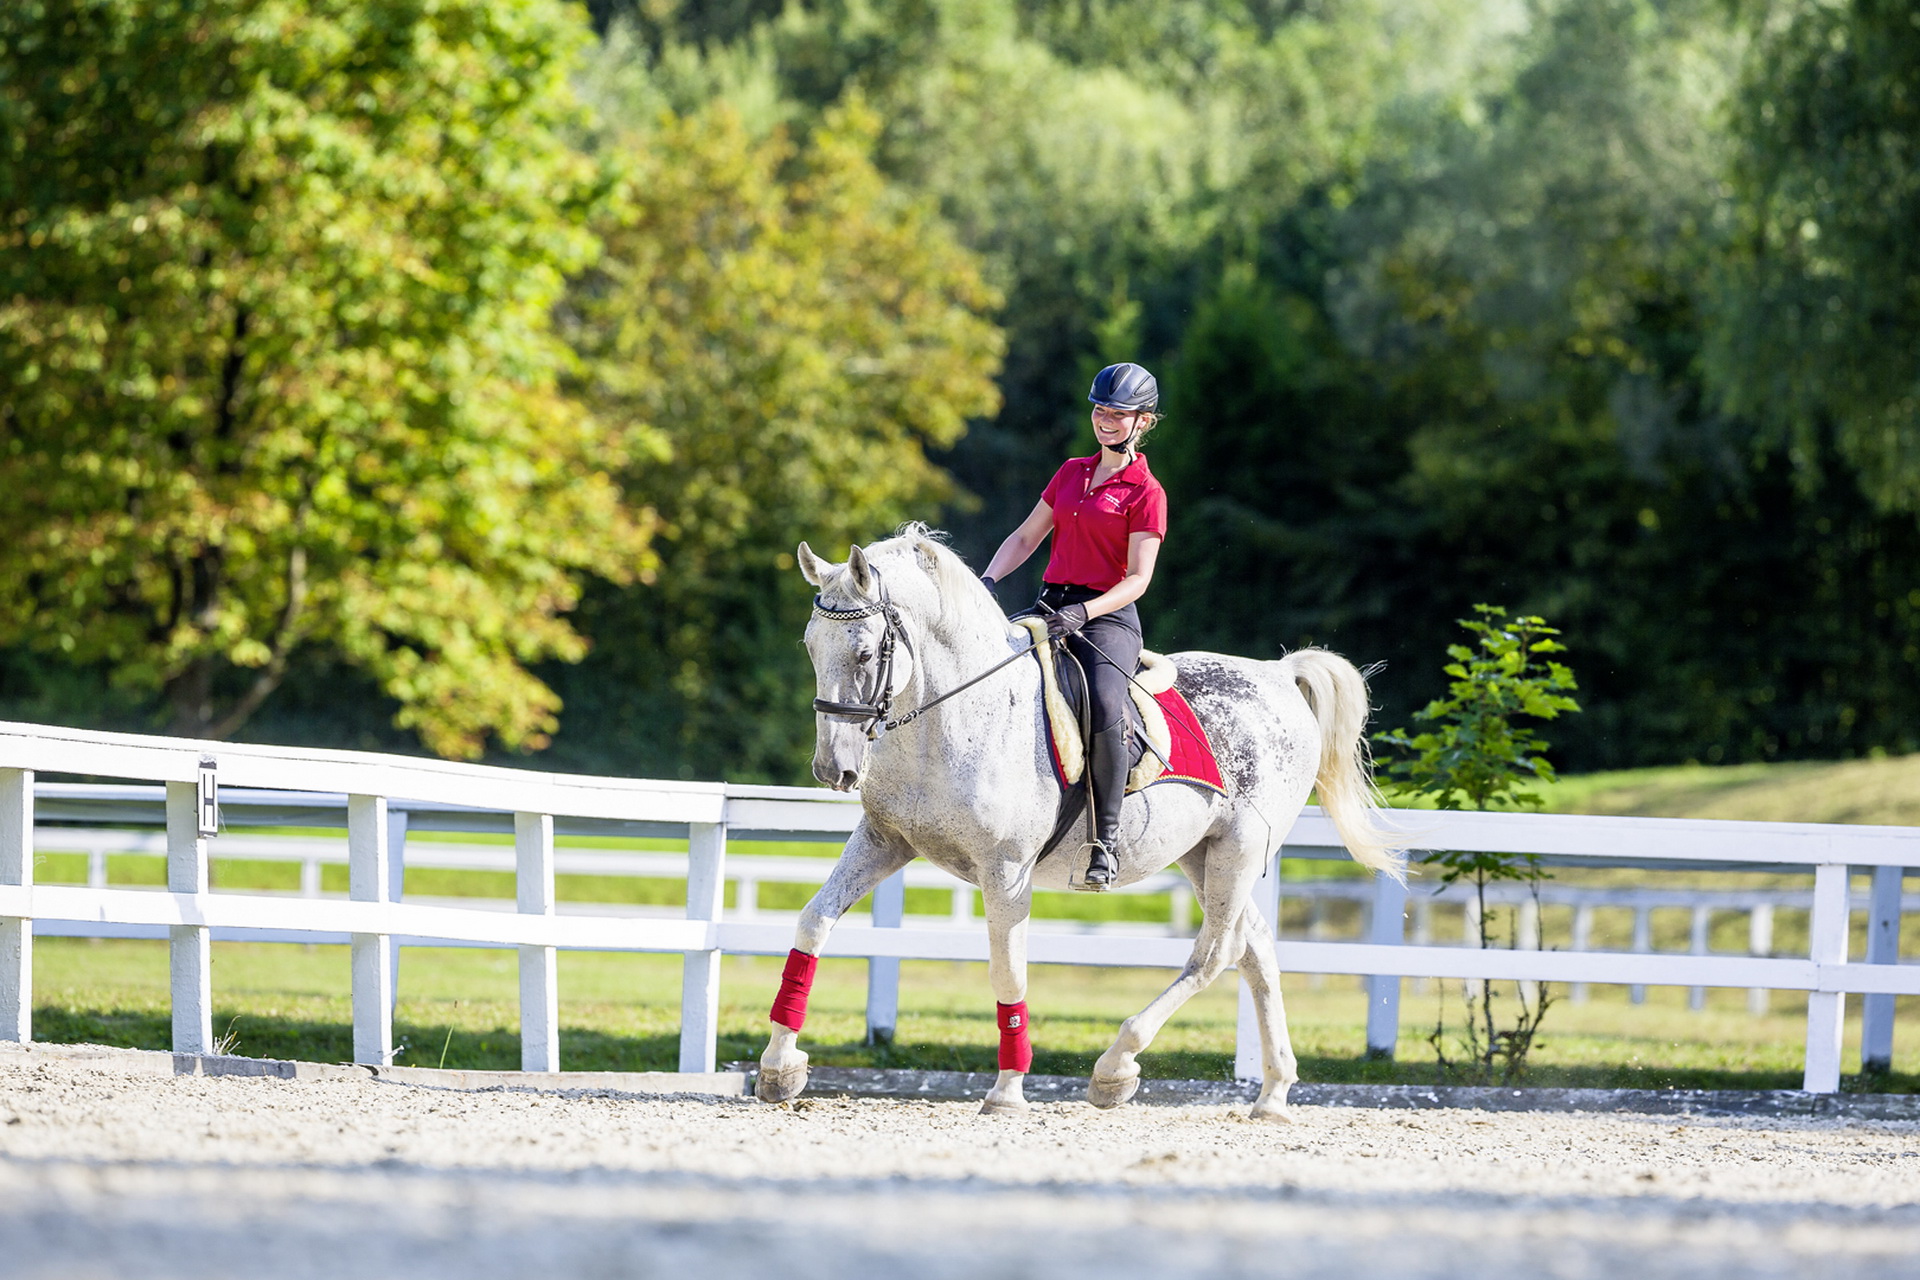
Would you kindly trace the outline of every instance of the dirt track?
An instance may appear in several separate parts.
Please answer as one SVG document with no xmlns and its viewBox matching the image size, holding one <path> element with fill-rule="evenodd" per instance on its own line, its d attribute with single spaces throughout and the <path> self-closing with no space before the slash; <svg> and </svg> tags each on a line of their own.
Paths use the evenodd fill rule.
<svg viewBox="0 0 1920 1280">
<path fill-rule="evenodd" d="M 1078 1103 L 1041 1106 L 1026 1117 L 978 1117 L 971 1104 L 823 1099 L 782 1110 L 740 1100 L 453 1093 L 374 1082 L 140 1076 L 99 1065 L 0 1058 L 0 1255 L 10 1276 L 675 1276 L 764 1269 L 773 1276 L 1050 1276 L 1469 1276 L 1911 1276 L 1920 1250 L 1920 1124 L 1303 1109 L 1292 1126 L 1255 1125 L 1221 1108 L 1135 1107 L 1104 1115 Z"/>
</svg>

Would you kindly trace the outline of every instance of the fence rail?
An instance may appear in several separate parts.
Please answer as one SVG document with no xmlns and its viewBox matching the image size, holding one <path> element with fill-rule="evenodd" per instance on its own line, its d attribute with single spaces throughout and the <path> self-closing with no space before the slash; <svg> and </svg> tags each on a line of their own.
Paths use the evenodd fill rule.
<svg viewBox="0 0 1920 1280">
<path fill-rule="evenodd" d="M 30 1039 L 32 939 L 37 922 L 162 927 L 169 933 L 175 1050 L 202 1053 L 212 1044 L 210 944 L 213 929 L 351 937 L 355 1060 L 389 1062 L 396 938 L 518 948 L 524 1068 L 559 1069 L 556 955 L 561 947 L 683 954 L 681 1069 L 712 1070 L 721 955 L 785 953 L 793 935 L 788 925 L 723 916 L 728 838 L 843 840 L 860 816 L 853 798 L 803 789 L 587 778 L 372 754 L 228 745 L 0 722 L 0 1039 Z M 1367 942 L 1279 941 L 1283 970 L 1370 976 L 1369 1045 L 1390 1044 L 1402 976 L 1790 990 L 1809 994 L 1804 1088 L 1829 1093 L 1839 1086 L 1845 994 L 1867 995 L 1863 1060 L 1890 1061 L 1894 995 L 1920 993 L 1920 967 L 1897 964 L 1903 873 L 1920 864 L 1920 829 L 1543 815 L 1418 813 L 1403 818 L 1418 847 L 1539 854 L 1548 864 L 1811 873 L 1810 946 L 1804 958 L 1600 951 L 1485 951 L 1405 942 L 1406 890 L 1388 880 L 1374 881 Z M 199 831 L 202 758 L 212 758 L 227 821 L 346 827 L 348 900 L 210 891 L 211 841 Z M 555 833 L 687 837 L 685 918 L 557 912 Z M 142 821 L 165 826 L 167 890 L 33 884 L 36 822 Z M 512 831 L 516 911 L 402 901 L 400 876 L 408 830 Z M 985 931 L 909 924 L 902 920 L 903 875 L 877 889 L 871 923 L 843 922 L 825 953 L 869 958 L 880 972 L 899 959 L 985 960 Z M 1180 967 L 1190 947 L 1182 938 L 1038 932 L 1029 942 L 1036 963 Z M 1310 858 L 1341 856 L 1331 822 L 1309 808 L 1275 853 Z M 1866 957 L 1848 961 L 1851 869 L 1870 872 Z M 1257 1040 L 1243 988 L 1236 1072 L 1258 1074 Z M 162 787 L 35 786 L 35 773 L 121 778 Z M 1257 889 L 1260 907 L 1275 920 L 1281 883 L 1273 863 Z M 891 1011 L 870 1004 L 870 1020 L 891 1027 Z"/>
</svg>

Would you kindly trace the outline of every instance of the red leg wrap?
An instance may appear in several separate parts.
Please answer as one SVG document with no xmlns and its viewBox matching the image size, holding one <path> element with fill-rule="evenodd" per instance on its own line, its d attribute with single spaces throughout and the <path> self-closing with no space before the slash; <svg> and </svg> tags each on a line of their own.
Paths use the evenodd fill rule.
<svg viewBox="0 0 1920 1280">
<path fill-rule="evenodd" d="M 790 951 L 783 973 L 781 985 L 773 1003 L 770 1015 L 772 1021 L 797 1032 L 802 1029 L 805 1020 L 808 998 L 818 965 L 818 957 L 806 954 L 795 949 Z"/>
<path fill-rule="evenodd" d="M 1033 1056 L 1029 1033 L 1027 1005 L 1022 1001 L 1014 1004 L 996 1003 L 1000 1033 L 998 1065 L 1001 1070 L 1013 1070 L 1025 1073 L 1030 1071 Z"/>
</svg>

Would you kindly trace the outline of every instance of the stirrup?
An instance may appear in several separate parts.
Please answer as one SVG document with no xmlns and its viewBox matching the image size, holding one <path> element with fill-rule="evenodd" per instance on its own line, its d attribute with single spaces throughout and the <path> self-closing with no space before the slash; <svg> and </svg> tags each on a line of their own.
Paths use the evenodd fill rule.
<svg viewBox="0 0 1920 1280">
<path fill-rule="evenodd" d="M 1103 841 L 1095 840 L 1089 847 L 1089 864 L 1082 881 L 1076 888 L 1086 892 L 1106 892 L 1111 888 L 1119 873 L 1118 856 Z"/>
</svg>

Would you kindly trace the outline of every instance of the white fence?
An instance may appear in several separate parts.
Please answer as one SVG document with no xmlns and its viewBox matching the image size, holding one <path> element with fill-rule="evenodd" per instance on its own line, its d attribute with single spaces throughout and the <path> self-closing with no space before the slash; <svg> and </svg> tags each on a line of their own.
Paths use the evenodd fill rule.
<svg viewBox="0 0 1920 1280">
<path fill-rule="evenodd" d="M 212 1044 L 209 943 L 215 930 L 352 939 L 355 1060 L 390 1062 L 395 940 L 518 948 L 524 1068 L 559 1068 L 555 956 L 560 947 L 676 953 L 684 957 L 681 1069 L 712 1070 L 721 954 L 784 954 L 792 940 L 787 924 L 721 918 L 728 838 L 844 840 L 860 814 L 852 800 L 825 791 L 577 777 L 368 754 L 237 746 L 0 723 L 0 1038 L 30 1038 L 32 942 L 36 922 L 166 927 L 170 941 L 174 1049 L 202 1053 Z M 1770 989 L 1809 993 L 1804 1088 L 1825 1092 L 1839 1087 L 1845 994 L 1867 994 L 1866 1058 L 1890 1058 L 1893 995 L 1920 994 L 1920 967 L 1896 964 L 1903 871 L 1920 865 L 1920 829 L 1497 814 L 1419 814 L 1415 820 L 1425 845 L 1541 855 L 1552 864 L 1811 873 L 1811 940 L 1807 958 L 1588 951 L 1487 951 L 1404 943 L 1405 890 L 1377 881 L 1368 942 L 1280 941 L 1283 971 L 1375 975 L 1368 1043 L 1390 1043 L 1401 976 Z M 168 891 L 32 884 L 35 820 L 108 821 L 109 800 L 74 787 L 35 788 L 35 771 L 164 784 Z M 349 901 L 211 891 L 196 788 L 206 755 L 216 754 L 222 808 L 254 821 L 347 826 Z M 686 836 L 689 841 L 685 919 L 556 913 L 556 833 Z M 397 851 L 408 828 L 513 832 L 517 911 L 399 901 Z M 883 997 L 900 959 L 985 960 L 985 930 L 902 926 L 901 878 L 877 890 L 871 923 L 842 922 L 825 953 L 873 960 Z M 1179 967 L 1190 949 L 1181 938 L 1037 932 L 1029 946 L 1035 963 Z M 1332 824 L 1309 808 L 1285 839 L 1286 856 L 1334 857 Z M 1865 963 L 1848 961 L 1851 869 L 1872 874 Z M 1257 1074 L 1257 1043 L 1243 990 L 1236 1071 Z M 1279 878 L 1271 867 L 1258 892 L 1270 920 L 1278 904 Z M 870 1019 L 891 1026 L 891 1010 L 870 1010 Z"/>
</svg>

